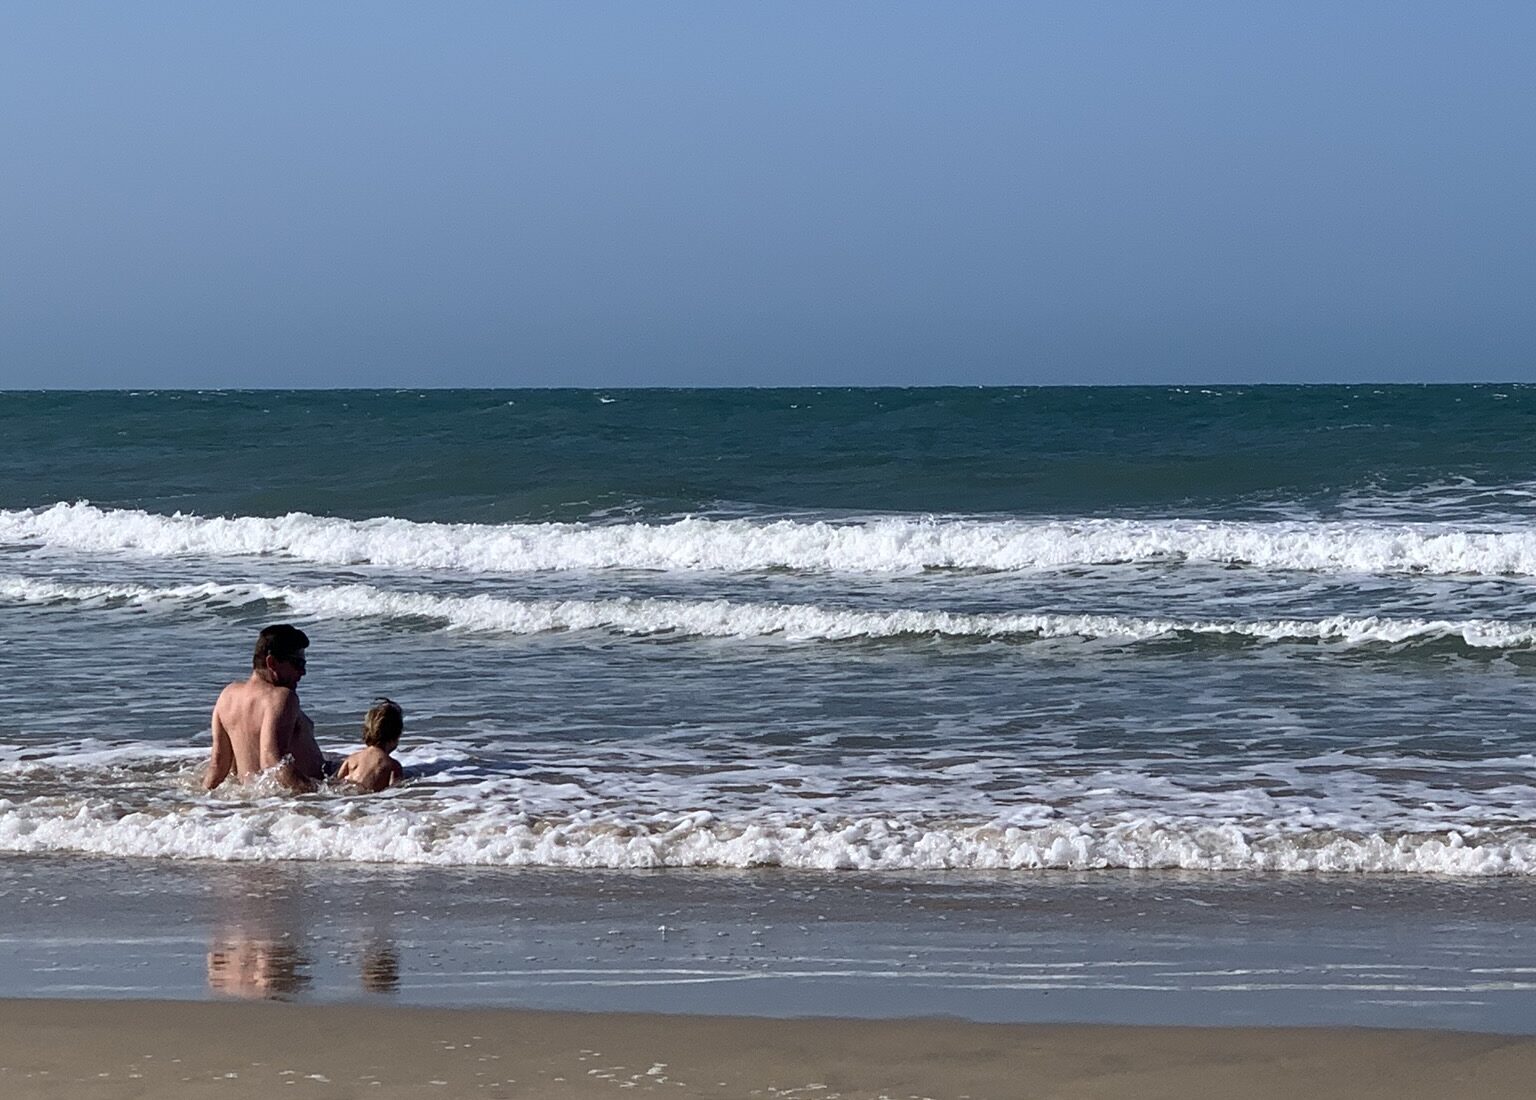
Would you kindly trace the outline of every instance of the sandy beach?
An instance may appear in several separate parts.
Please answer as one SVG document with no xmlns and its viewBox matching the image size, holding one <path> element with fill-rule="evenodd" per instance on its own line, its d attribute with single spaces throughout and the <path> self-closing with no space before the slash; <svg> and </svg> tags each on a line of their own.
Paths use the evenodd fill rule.
<svg viewBox="0 0 1536 1100">
<path fill-rule="evenodd" d="M 1536 108 L 1536 4 L 1110 3 L 66 3 L 25 0 L 4 5 L 0 295 L 0 1100 L 598 1100 L 1536 1100 L 1536 252 L 1530 207 L 1536 148 L 1515 139 Z"/>
<path fill-rule="evenodd" d="M 0 1095 L 8 1098 L 349 1097 L 612 1097 L 1008 1100 L 1030 1097 L 1476 1098 L 1529 1096 L 1536 1071 L 1521 920 L 1529 900 L 1517 882 L 1474 888 L 1422 879 L 1409 894 L 1385 884 L 1327 879 L 1213 880 L 1201 877 L 1049 876 L 1026 882 L 974 879 L 935 884 L 786 876 L 468 875 L 284 865 L 244 867 L 28 859 L 0 864 L 6 1001 L 0 1001 Z"/>
<path fill-rule="evenodd" d="M 1457 1033 L 1345 1029 L 1141 1028 L 980 1024 L 947 1020 L 876 1021 L 562 1013 L 273 1004 L 11 1000 L 0 1003 L 0 1090 L 14 1098 L 253 1097 L 285 1093 L 315 1097 L 610 1097 L 630 1093 L 685 1098 L 816 1097 L 822 1100 L 893 1098 L 1000 1100 L 1013 1097 L 1180 1098 L 1193 1096 L 1296 1097 L 1528 1097 L 1536 1067 L 1536 1038 Z"/>
<path fill-rule="evenodd" d="M 1479 1097 L 1529 1094 L 1536 1019 L 1536 787 L 1528 720 L 1536 710 L 1535 542 L 1528 442 L 1536 395 L 1472 385 L 1442 392 L 1291 387 L 1282 391 L 649 393 L 545 392 L 33 395 L 9 399 L 11 477 L 0 505 L 0 618 L 10 659 L 0 680 L 0 991 L 10 1004 L 0 1097 L 296 1095 L 860 1097 Z M 382 692 L 406 706 L 405 783 L 368 797 L 335 786 L 296 797 L 235 785 L 205 792 L 210 700 L 248 667 L 258 629 L 291 619 L 313 637 L 302 693 L 323 752 L 351 753 L 369 700 Z M 279 452 L 305 459 L 257 493 L 249 474 Z M 1255 453 L 1284 476 L 1272 484 L 1228 476 Z M 909 485 L 913 438 L 940 472 Z M 469 492 L 466 469 L 506 470 Z M 577 441 L 581 482 L 561 486 Z"/>
</svg>

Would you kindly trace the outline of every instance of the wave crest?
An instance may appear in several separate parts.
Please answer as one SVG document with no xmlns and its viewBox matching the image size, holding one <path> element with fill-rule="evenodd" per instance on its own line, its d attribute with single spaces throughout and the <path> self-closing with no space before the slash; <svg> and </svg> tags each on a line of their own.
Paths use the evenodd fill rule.
<svg viewBox="0 0 1536 1100">
<path fill-rule="evenodd" d="M 190 556 L 221 558 L 268 555 L 327 565 L 368 565 L 477 574 L 610 569 L 736 572 L 772 570 L 896 574 L 945 569 L 1003 572 L 1105 564 L 1185 561 L 1244 565 L 1270 570 L 1536 577 L 1536 534 L 1525 529 L 1474 530 L 1424 523 L 1149 520 L 987 520 L 929 517 L 879 517 L 857 522 L 682 519 L 671 523 L 490 525 L 425 523 L 383 517 L 357 521 L 295 513 L 277 517 L 210 517 L 104 509 L 82 502 L 0 512 L 0 544 L 155 557 Z"/>
<path fill-rule="evenodd" d="M 541 867 L 582 869 L 757 868 L 872 871 L 1173 869 L 1221 872 L 1426 873 L 1463 877 L 1536 874 L 1536 838 L 1517 830 L 1471 838 L 1458 833 L 1356 833 L 1321 830 L 1312 832 L 1154 819 L 1110 824 L 1064 822 L 1035 828 L 988 825 L 941 825 L 885 817 L 809 821 L 731 821 L 703 811 L 666 819 L 555 820 L 491 808 L 466 815 L 437 812 L 428 818 L 383 800 L 366 812 L 319 813 L 274 799 L 240 806 L 205 805 L 177 811 L 126 813 L 110 799 L 86 799 L 56 807 L 50 799 L 20 804 L 0 799 L 0 851 L 11 853 L 66 853 L 232 861 L 301 860 L 455 866 Z"/>
<path fill-rule="evenodd" d="M 306 588 L 208 583 L 157 588 L 139 585 L 80 585 L 13 577 L 0 579 L 0 601 L 37 604 L 92 603 L 179 608 L 198 605 L 236 607 L 257 601 L 280 603 L 295 614 L 313 618 L 426 622 L 443 630 L 521 635 L 561 631 L 600 631 L 629 636 L 665 635 L 723 638 L 781 637 L 791 641 L 830 641 L 911 637 L 1016 640 L 1074 638 L 1133 643 L 1163 638 L 1406 645 L 1451 641 L 1482 649 L 1515 649 L 1536 646 L 1536 624 L 1482 619 L 1465 620 L 1335 616 L 1320 619 L 1188 620 L 1112 615 L 1029 613 L 967 613 L 921 609 L 878 610 L 826 608 L 818 605 L 627 597 L 591 600 L 515 600 L 486 595 L 445 596 L 352 585 Z"/>
</svg>

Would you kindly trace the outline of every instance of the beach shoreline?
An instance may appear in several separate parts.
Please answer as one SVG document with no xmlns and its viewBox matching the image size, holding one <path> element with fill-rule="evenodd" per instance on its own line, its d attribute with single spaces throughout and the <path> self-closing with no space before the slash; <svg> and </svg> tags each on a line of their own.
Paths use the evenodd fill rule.
<svg viewBox="0 0 1536 1100">
<path fill-rule="evenodd" d="M 10 661 L 0 679 L 0 991 L 17 1001 L 8 1073 L 40 1096 L 292 1093 L 610 1095 L 615 1088 L 719 1096 L 1499 1095 L 1526 1081 L 1536 1028 L 1536 766 L 1528 732 L 1536 704 L 1536 491 L 1529 460 L 1532 387 L 1068 388 L 31 394 L 6 401 L 9 474 L 0 501 L 0 603 Z M 330 788 L 293 798 L 235 784 L 204 792 L 212 699 L 247 673 L 257 631 L 286 620 L 312 638 L 301 694 L 323 752 L 353 752 L 369 701 L 385 694 L 405 707 L 404 782 L 374 796 Z"/>
<path fill-rule="evenodd" d="M 1258 1100 L 1286 1097 L 1511 1097 L 1528 1095 L 1536 1064 L 1536 1038 L 1439 1031 L 1351 1029 L 1187 1028 L 996 1024 L 942 1019 L 870 1020 L 548 1012 L 498 1008 L 446 1009 L 369 1005 L 11 999 L 0 1001 L 0 1089 L 18 1100 L 47 1097 L 254 1097 L 282 1093 L 323 1098 L 452 1096 L 597 1098 L 624 1094 L 700 1098 L 813 1096 L 825 1100 L 873 1100 L 877 1097 L 988 1100 L 1033 1096 L 1137 1098 L 1240 1095 Z"/>
<path fill-rule="evenodd" d="M 1524 1034 L 1532 1033 L 1529 913 L 1536 891 L 1526 880 L 1102 872 L 911 876 L 847 873 L 508 870 L 293 863 L 243 864 L 34 856 L 0 859 L 0 988 L 13 997 L 197 1001 L 267 997 L 292 1002 L 801 1018 L 942 1017 L 1011 1024 L 1351 1027 Z"/>
</svg>

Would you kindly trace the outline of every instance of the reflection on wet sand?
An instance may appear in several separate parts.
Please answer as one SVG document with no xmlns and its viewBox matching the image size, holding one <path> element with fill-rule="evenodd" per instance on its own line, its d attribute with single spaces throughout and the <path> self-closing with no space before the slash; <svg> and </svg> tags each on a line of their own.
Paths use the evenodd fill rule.
<svg viewBox="0 0 1536 1100">
<path fill-rule="evenodd" d="M 359 977 L 362 988 L 365 992 L 392 994 L 398 991 L 400 976 L 399 956 L 391 943 L 374 943 L 363 952 L 360 960 Z"/>
<path fill-rule="evenodd" d="M 312 923 L 305 904 L 305 881 L 280 867 L 239 868 L 240 873 L 218 876 L 214 884 L 214 919 L 207 959 L 207 986 L 214 994 L 250 999 L 294 999 L 306 992 L 313 983 L 314 938 L 306 934 Z M 394 994 L 399 990 L 401 965 L 393 939 L 376 924 L 366 932 L 358 958 L 358 982 L 363 993 Z"/>
<path fill-rule="evenodd" d="M 207 957 L 208 988 L 218 994 L 237 997 L 282 999 L 295 996 L 311 984 L 310 959 L 303 935 L 302 891 L 275 868 L 249 868 L 244 875 L 220 876 L 214 885 L 215 907 L 212 938 Z"/>
<path fill-rule="evenodd" d="M 214 942 L 208 953 L 208 985 L 213 992 L 234 997 L 284 999 L 301 991 L 311 983 L 307 971 L 309 959 L 290 943 L 261 939 L 240 939 L 237 934 Z"/>
</svg>

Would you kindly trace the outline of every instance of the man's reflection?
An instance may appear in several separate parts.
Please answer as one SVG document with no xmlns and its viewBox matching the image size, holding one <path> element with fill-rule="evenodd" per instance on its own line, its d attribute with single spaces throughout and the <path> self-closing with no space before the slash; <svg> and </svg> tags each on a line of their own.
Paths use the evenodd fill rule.
<svg viewBox="0 0 1536 1100">
<path fill-rule="evenodd" d="M 302 936 L 305 925 L 300 903 L 302 888 L 269 868 L 239 868 L 241 872 L 215 881 L 216 904 L 213 935 L 207 958 L 209 988 L 215 993 L 243 998 L 280 999 L 295 996 L 311 984 L 310 961 Z"/>
<path fill-rule="evenodd" d="M 284 999 L 303 990 L 312 980 L 306 971 L 310 960 L 291 943 L 261 938 L 243 938 L 238 931 L 216 939 L 208 954 L 208 981 L 210 990 L 224 995 L 248 998 Z"/>
<path fill-rule="evenodd" d="M 316 942 L 327 939 L 325 927 L 317 926 L 304 903 L 306 894 L 320 888 L 311 877 L 288 868 L 244 866 L 216 875 L 212 884 L 215 903 L 213 929 L 207 957 L 208 988 L 223 996 L 262 999 L 289 999 L 302 995 L 315 983 L 313 955 L 357 959 L 357 979 L 364 993 L 391 995 L 399 991 L 401 964 L 385 917 L 378 910 L 354 914 L 353 928 L 339 931 L 352 950 L 330 951 L 317 950 Z M 324 982 L 334 984 L 340 975 L 327 975 Z"/>
</svg>

